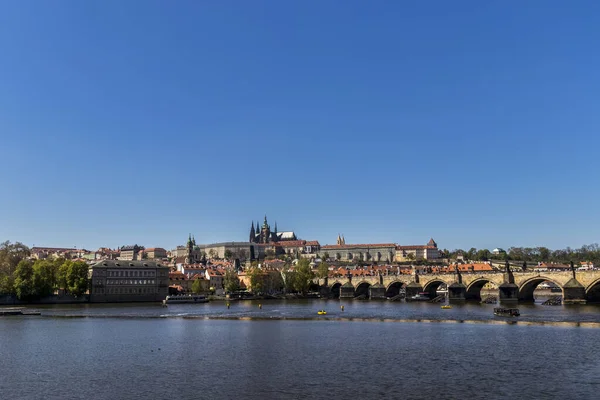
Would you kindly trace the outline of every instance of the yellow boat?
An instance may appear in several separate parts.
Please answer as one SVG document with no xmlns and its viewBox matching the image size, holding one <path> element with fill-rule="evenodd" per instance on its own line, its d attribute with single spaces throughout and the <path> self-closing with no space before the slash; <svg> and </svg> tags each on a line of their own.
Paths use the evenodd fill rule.
<svg viewBox="0 0 600 400">
<path fill-rule="evenodd" d="M 318 315 L 325 315 L 328 313 L 324 310 L 319 310 L 318 313 Z"/>
<path fill-rule="evenodd" d="M 450 305 L 443 305 L 442 304 L 441 309 L 452 309 L 452 306 Z"/>
</svg>

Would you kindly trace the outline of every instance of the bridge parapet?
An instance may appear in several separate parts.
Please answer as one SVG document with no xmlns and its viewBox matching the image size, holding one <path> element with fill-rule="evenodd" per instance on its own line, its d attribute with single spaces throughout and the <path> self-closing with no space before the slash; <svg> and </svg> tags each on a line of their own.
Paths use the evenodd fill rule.
<svg viewBox="0 0 600 400">
<path fill-rule="evenodd" d="M 544 281 L 549 281 L 558 285 L 563 291 L 563 296 L 566 300 L 572 297 L 576 302 L 581 296 L 582 290 L 576 283 L 581 284 L 587 297 L 592 290 L 600 291 L 600 270 L 575 271 L 576 281 L 572 281 L 574 274 L 570 271 L 513 271 L 514 283 L 518 289 L 518 298 L 522 300 L 533 300 L 533 291 L 538 284 Z M 466 299 L 474 299 L 479 297 L 479 292 L 486 283 L 491 282 L 497 287 L 507 284 L 503 271 L 494 271 L 478 272 L 461 272 L 462 283 L 466 288 Z M 425 273 L 419 275 L 420 286 L 426 291 L 431 291 L 441 284 L 449 286 L 457 282 L 457 273 Z M 380 283 L 380 275 L 354 276 L 351 283 L 347 277 L 328 277 L 328 286 L 331 287 L 337 284 L 343 285 L 350 282 L 356 289 L 360 284 L 365 283 L 372 286 Z M 414 275 L 400 274 L 398 275 L 381 275 L 381 281 L 386 288 L 397 282 L 407 285 L 414 282 Z M 325 279 L 316 279 L 315 284 L 324 285 Z M 510 296 L 515 296 L 512 290 Z M 565 289 L 570 293 L 564 293 Z"/>
</svg>

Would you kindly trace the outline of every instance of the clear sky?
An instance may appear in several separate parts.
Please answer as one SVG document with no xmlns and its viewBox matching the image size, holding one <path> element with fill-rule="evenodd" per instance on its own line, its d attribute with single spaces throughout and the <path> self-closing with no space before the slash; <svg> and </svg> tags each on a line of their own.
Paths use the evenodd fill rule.
<svg viewBox="0 0 600 400">
<path fill-rule="evenodd" d="M 267 217 L 282 230 L 293 230 L 302 238 L 332 244 L 341 232 L 349 243 L 425 244 L 432 236 L 443 249 L 523 246 L 574 247 L 600 241 L 599 185 L 600 1 L 342 1 L 324 0 L 282 1 L 0 1 L 0 240 L 21 241 L 29 245 L 92 248 L 133 244 L 171 248 L 194 233 L 198 243 L 247 240 L 251 221 Z"/>
</svg>

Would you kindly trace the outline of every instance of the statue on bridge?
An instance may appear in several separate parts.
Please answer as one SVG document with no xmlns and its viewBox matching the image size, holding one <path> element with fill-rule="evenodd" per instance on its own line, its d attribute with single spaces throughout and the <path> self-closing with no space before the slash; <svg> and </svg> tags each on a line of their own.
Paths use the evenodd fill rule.
<svg viewBox="0 0 600 400">
<path fill-rule="evenodd" d="M 576 279 L 576 277 L 574 263 L 572 260 L 570 263 L 570 269 L 572 273 L 573 277 L 573 279 Z"/>
</svg>

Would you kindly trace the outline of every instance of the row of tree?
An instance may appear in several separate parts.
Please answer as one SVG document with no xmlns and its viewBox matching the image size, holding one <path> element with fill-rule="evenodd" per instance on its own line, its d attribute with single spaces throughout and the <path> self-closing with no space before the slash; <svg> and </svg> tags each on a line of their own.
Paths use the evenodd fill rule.
<svg viewBox="0 0 600 400">
<path fill-rule="evenodd" d="M 509 260 L 533 262 L 555 262 L 559 263 L 580 262 L 591 262 L 595 264 L 600 263 L 600 246 L 596 243 L 588 245 L 584 245 L 578 249 L 573 249 L 569 247 L 562 249 L 552 250 L 546 247 L 511 247 L 505 252 L 498 254 L 493 254 L 489 250 L 472 248 L 467 251 L 460 249 L 449 252 L 445 251 L 450 258 L 456 258 L 460 253 L 468 260 L 478 260 L 482 261 L 495 260 Z"/>
<path fill-rule="evenodd" d="M 16 295 L 21 300 L 32 300 L 53 294 L 56 289 L 62 289 L 75 296 L 80 296 L 88 290 L 88 266 L 85 262 L 61 259 L 32 261 L 28 259 L 30 252 L 29 248 L 21 243 L 11 243 L 7 241 L 0 244 L 0 294 Z"/>
<path fill-rule="evenodd" d="M 294 267 L 287 265 L 277 272 L 273 271 L 266 271 L 262 270 L 255 264 L 247 270 L 250 282 L 252 292 L 257 293 L 263 293 L 269 290 L 282 290 L 287 293 L 298 293 L 307 294 L 315 276 L 324 277 L 328 275 L 328 265 L 324 262 L 320 264 L 316 274 L 310 266 L 310 260 L 301 258 Z M 239 290 L 240 284 L 237 274 L 232 268 L 224 274 L 224 284 L 226 292 L 230 293 Z"/>
</svg>

